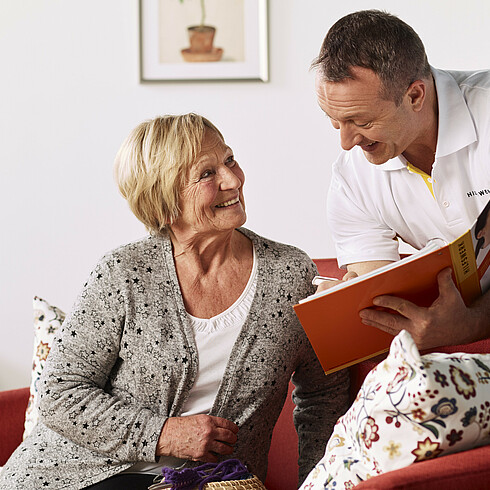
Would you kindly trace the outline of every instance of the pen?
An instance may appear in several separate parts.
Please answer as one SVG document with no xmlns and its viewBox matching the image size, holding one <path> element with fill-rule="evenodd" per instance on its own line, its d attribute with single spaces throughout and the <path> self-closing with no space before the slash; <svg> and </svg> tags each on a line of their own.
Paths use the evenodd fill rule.
<svg viewBox="0 0 490 490">
<path fill-rule="evenodd" d="M 312 280 L 312 284 L 316 286 L 318 286 L 321 282 L 326 281 L 340 281 L 340 279 L 332 277 L 319 276 L 315 276 Z"/>
</svg>

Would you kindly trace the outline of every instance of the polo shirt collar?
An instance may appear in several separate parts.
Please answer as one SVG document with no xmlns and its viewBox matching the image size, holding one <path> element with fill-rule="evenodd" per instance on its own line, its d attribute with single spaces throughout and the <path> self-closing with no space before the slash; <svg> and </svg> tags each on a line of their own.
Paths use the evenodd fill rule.
<svg viewBox="0 0 490 490">
<path fill-rule="evenodd" d="M 436 159 L 443 157 L 456 152 L 469 145 L 477 140 L 475 127 L 470 113 L 460 88 L 456 81 L 448 72 L 431 67 L 432 73 L 434 77 L 437 93 L 439 110 L 438 133 L 438 140 L 436 148 Z M 406 167 L 406 159 L 402 155 L 389 160 L 384 164 L 375 166 L 377 169 L 385 171 L 398 170 Z"/>
<path fill-rule="evenodd" d="M 472 118 L 460 88 L 456 81 L 448 72 L 432 68 L 432 72 L 434 77 L 437 93 L 439 110 L 438 133 L 438 140 L 436 150 L 436 159 L 443 157 L 456 152 L 469 145 L 477 140 L 476 132 Z"/>
<path fill-rule="evenodd" d="M 402 155 L 399 156 L 389 160 L 383 164 L 379 165 L 374 165 L 375 169 L 379 171 L 387 171 L 398 170 L 404 168 L 406 168 L 406 161 Z"/>
</svg>

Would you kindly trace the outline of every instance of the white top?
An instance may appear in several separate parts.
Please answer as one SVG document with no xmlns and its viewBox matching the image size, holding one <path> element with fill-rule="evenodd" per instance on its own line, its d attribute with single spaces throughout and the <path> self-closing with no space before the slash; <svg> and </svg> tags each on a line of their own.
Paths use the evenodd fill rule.
<svg viewBox="0 0 490 490">
<path fill-rule="evenodd" d="M 187 313 L 189 320 L 194 332 L 199 360 L 199 365 L 196 379 L 180 415 L 185 416 L 211 412 L 212 407 L 227 365 L 232 349 L 249 313 L 255 293 L 257 284 L 257 265 L 255 249 L 253 247 L 253 261 L 252 272 L 245 288 L 239 298 L 225 311 L 209 319 L 196 318 Z M 186 460 L 173 457 L 160 457 L 158 463 L 137 463 L 123 472 L 126 473 L 142 473 L 160 475 L 162 467 L 179 467 L 185 464 Z"/>
<path fill-rule="evenodd" d="M 451 72 L 433 69 L 439 105 L 439 122 L 437 147 L 431 178 L 433 182 L 434 198 L 421 176 L 408 170 L 403 156 L 392 159 L 381 165 L 373 165 L 365 158 L 361 148 L 356 147 L 349 151 L 343 151 L 333 166 L 333 175 L 329 193 L 327 210 L 329 223 L 336 246 L 339 265 L 374 260 L 399 260 L 397 236 L 417 249 L 423 248 L 430 239 L 437 238 L 452 241 L 468 230 L 490 197 L 490 71 L 468 72 Z"/>
<path fill-rule="evenodd" d="M 257 282 L 256 272 L 257 268 L 254 249 L 252 273 L 244 290 L 235 303 L 222 313 L 209 319 L 197 318 L 187 314 L 195 335 L 199 359 L 199 365 L 197 377 L 186 402 L 183 407 L 182 415 L 190 415 L 210 412 L 233 347 L 240 331 L 247 318 L 255 293 Z"/>
</svg>

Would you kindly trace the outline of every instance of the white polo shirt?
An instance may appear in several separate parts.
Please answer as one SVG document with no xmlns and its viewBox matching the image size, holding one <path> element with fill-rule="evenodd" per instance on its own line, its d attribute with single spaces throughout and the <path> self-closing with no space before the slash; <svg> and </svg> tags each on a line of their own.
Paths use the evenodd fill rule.
<svg viewBox="0 0 490 490">
<path fill-rule="evenodd" d="M 336 245 L 339 265 L 374 260 L 399 260 L 397 236 L 417 249 L 423 248 L 431 238 L 441 238 L 449 242 L 455 239 L 468 230 L 490 197 L 490 71 L 466 72 L 451 72 L 432 69 L 438 97 L 439 111 L 438 143 L 431 177 L 434 193 L 433 197 L 422 176 L 407 169 L 406 161 L 402 155 L 381 165 L 370 164 L 359 146 L 349 151 L 343 151 L 333 166 L 333 176 L 329 191 L 327 211 L 329 225 Z"/>
</svg>

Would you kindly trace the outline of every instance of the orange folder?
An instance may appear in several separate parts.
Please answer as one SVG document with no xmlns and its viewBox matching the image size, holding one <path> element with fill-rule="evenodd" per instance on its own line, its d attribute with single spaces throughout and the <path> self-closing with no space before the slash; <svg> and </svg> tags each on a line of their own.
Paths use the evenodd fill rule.
<svg viewBox="0 0 490 490">
<path fill-rule="evenodd" d="M 388 350 L 393 336 L 373 327 L 362 324 L 359 315 L 359 310 L 373 306 L 372 299 L 377 296 L 387 294 L 401 297 L 423 307 L 430 306 L 438 296 L 437 274 L 446 267 L 452 267 L 454 280 L 466 304 L 470 304 L 483 293 L 475 257 L 474 225 L 470 230 L 448 245 L 433 245 L 434 251 L 429 247 L 406 258 L 330 289 L 309 297 L 293 307 L 326 373 L 333 372 L 375 356 Z"/>
</svg>

